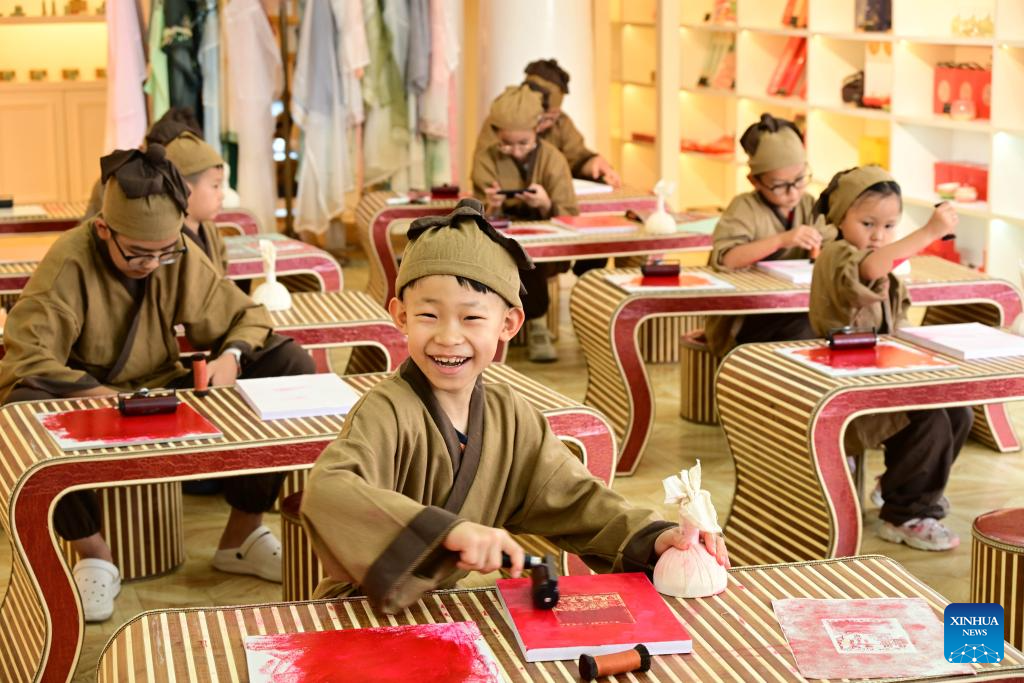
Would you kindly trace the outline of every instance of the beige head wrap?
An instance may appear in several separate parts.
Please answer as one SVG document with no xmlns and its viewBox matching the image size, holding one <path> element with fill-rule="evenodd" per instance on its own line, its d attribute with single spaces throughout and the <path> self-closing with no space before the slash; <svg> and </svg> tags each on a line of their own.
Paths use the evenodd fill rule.
<svg viewBox="0 0 1024 683">
<path fill-rule="evenodd" d="M 761 134 L 755 153 L 749 157 L 749 166 L 752 174 L 757 175 L 792 166 L 802 165 L 806 163 L 806 154 L 804 146 L 798 135 L 791 128 L 785 127 L 775 132 L 765 132 Z"/>
<path fill-rule="evenodd" d="M 541 94 L 524 85 L 510 86 L 492 103 L 489 115 L 492 124 L 496 129 L 515 130 L 534 130 L 544 112 Z"/>
<path fill-rule="evenodd" d="M 225 162 L 219 154 L 205 141 L 190 131 L 184 131 L 166 144 L 167 157 L 179 170 L 184 176 L 188 177 L 214 167 L 223 166 Z"/>
<path fill-rule="evenodd" d="M 165 157 L 164 148 L 158 144 L 151 144 L 145 153 L 138 150 L 118 150 L 101 159 L 101 177 L 105 184 L 101 215 L 110 228 L 127 238 L 153 242 L 168 241 L 179 236 L 187 205 L 188 189 L 179 171 Z"/>
<path fill-rule="evenodd" d="M 540 76 L 535 74 L 531 74 L 526 77 L 525 81 L 534 83 L 544 89 L 548 95 L 548 109 L 560 109 L 565 94 L 559 85 Z"/>
<path fill-rule="evenodd" d="M 827 190 L 828 196 L 828 205 L 827 218 L 829 223 L 839 226 L 849 209 L 863 192 L 873 185 L 884 182 L 895 182 L 894 178 L 884 169 L 876 165 L 868 165 L 859 167 L 847 172 L 838 175 L 830 184 Z"/>
<path fill-rule="evenodd" d="M 459 202 L 454 211 L 446 216 L 437 216 L 418 219 L 409 227 L 408 236 L 411 241 L 406 249 L 400 265 L 395 287 L 398 292 L 415 280 L 432 275 L 462 276 L 484 284 L 513 306 L 521 307 L 519 269 L 533 269 L 532 262 L 517 242 L 498 233 L 484 218 L 480 202 L 474 199 L 464 199 Z"/>
</svg>

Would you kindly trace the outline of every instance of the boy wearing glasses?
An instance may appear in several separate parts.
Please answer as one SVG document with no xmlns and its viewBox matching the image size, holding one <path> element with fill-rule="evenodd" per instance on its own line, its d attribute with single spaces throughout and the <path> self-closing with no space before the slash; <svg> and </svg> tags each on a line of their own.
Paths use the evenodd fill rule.
<svg viewBox="0 0 1024 683">
<path fill-rule="evenodd" d="M 6 356 L 0 362 L 0 402 L 113 395 L 142 388 L 192 387 L 192 378 L 180 361 L 175 327 L 181 325 L 192 347 L 212 351 L 208 368 L 211 385 L 233 385 L 236 378 L 308 374 L 316 371 L 310 356 L 290 340 L 273 334 L 268 313 L 220 274 L 203 251 L 182 235 L 183 214 L 188 204 L 188 188 L 180 173 L 166 158 L 163 146 L 152 143 L 146 152 L 118 150 L 100 160 L 105 189 L 101 213 L 62 235 L 43 259 L 10 314 L 5 329 Z M 281 581 L 280 543 L 262 523 L 262 513 L 271 507 L 281 485 L 281 474 L 226 478 L 223 491 L 232 509 L 213 562 L 216 569 Z M 88 622 L 110 618 L 121 579 L 100 529 L 100 510 L 92 491 L 67 494 L 56 506 L 53 520 L 57 533 L 71 542 L 82 558 L 73 571 Z"/>
<path fill-rule="evenodd" d="M 526 85 L 509 86 L 492 104 L 488 118 L 496 140 L 486 147 L 477 146 L 472 172 L 473 195 L 484 202 L 488 215 L 502 214 L 521 220 L 542 220 L 558 215 L 578 215 L 578 207 L 569 166 L 564 156 L 554 147 L 538 137 L 537 126 L 544 112 L 541 93 Z M 523 302 L 526 318 L 529 359 L 534 362 L 550 362 L 558 359 L 544 319 L 549 305 L 547 278 L 560 272 L 557 264 L 544 264 L 538 268 L 520 273 L 527 295 Z"/>
<path fill-rule="evenodd" d="M 714 232 L 710 265 L 717 270 L 743 270 L 762 260 L 802 259 L 813 257 L 825 241 L 834 240 L 835 230 L 822 224 L 815 225 L 811 215 L 815 199 L 804 191 L 811 179 L 802 135 L 792 122 L 765 114 L 744 132 L 740 143 L 749 158 L 749 179 L 755 190 L 735 197 L 720 218 Z M 752 316 L 713 316 L 708 318 L 705 331 L 708 348 L 721 357 L 738 344 L 816 338 L 806 312 L 761 314 Z"/>
</svg>

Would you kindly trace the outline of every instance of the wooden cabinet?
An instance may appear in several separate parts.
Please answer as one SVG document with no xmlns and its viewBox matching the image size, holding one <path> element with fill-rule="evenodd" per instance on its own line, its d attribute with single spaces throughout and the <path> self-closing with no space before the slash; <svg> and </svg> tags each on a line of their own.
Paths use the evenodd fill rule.
<svg viewBox="0 0 1024 683">
<path fill-rule="evenodd" d="M 0 86 L 0 193 L 13 195 L 19 203 L 84 200 L 88 198 L 92 185 L 99 175 L 99 158 L 102 152 L 105 121 L 105 81 L 79 83 L 5 84 Z"/>
</svg>

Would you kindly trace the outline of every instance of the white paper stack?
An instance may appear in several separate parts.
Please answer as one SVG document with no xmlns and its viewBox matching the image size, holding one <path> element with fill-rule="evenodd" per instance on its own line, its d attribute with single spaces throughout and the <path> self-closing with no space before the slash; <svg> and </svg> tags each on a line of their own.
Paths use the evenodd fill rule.
<svg viewBox="0 0 1024 683">
<path fill-rule="evenodd" d="M 897 337 L 932 350 L 965 360 L 973 360 L 1005 357 L 1024 356 L 1024 338 L 1001 330 L 978 323 L 955 324 L 900 328 L 896 332 Z"/>
<path fill-rule="evenodd" d="M 584 179 L 573 178 L 573 185 L 574 191 L 577 196 L 586 195 L 603 194 L 612 192 L 615 189 L 610 185 Z"/>
<path fill-rule="evenodd" d="M 337 375 L 330 373 L 251 379 L 240 379 L 235 383 L 242 398 L 260 415 L 263 420 L 330 415 L 345 415 L 360 398 L 360 394 Z"/>
<path fill-rule="evenodd" d="M 790 259 L 788 260 L 777 260 L 761 261 L 756 263 L 756 268 L 775 277 L 799 284 L 811 284 L 813 265 L 809 259 Z"/>
</svg>

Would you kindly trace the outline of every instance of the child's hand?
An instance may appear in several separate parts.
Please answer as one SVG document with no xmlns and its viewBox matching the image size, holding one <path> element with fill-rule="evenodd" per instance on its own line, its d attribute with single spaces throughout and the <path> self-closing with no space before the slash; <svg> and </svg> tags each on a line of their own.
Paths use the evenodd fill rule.
<svg viewBox="0 0 1024 683">
<path fill-rule="evenodd" d="M 655 542 L 655 552 L 660 557 L 668 548 L 673 547 L 686 551 L 690 546 L 680 528 L 676 526 L 666 530 L 659 535 Z M 719 533 L 701 532 L 700 537 L 708 552 L 715 557 L 719 564 L 727 569 L 731 567 L 724 539 Z"/>
<path fill-rule="evenodd" d="M 610 186 L 617 188 L 621 186 L 621 180 L 619 176 L 608 161 L 599 155 L 593 157 L 585 163 L 582 169 L 582 174 L 597 180 L 603 179 Z"/>
<path fill-rule="evenodd" d="M 821 247 L 822 237 L 819 231 L 808 225 L 800 225 L 784 232 L 780 234 L 780 240 L 783 248 L 801 248 L 810 251 Z"/>
<path fill-rule="evenodd" d="M 533 192 L 525 192 L 519 196 L 525 204 L 542 212 L 548 211 L 551 206 L 551 200 L 544 186 L 537 183 L 532 183 L 528 188 Z"/>
<path fill-rule="evenodd" d="M 504 199 L 503 195 L 497 194 L 501 188 L 497 182 L 492 182 L 485 190 L 485 206 L 487 215 L 494 215 L 500 213 Z"/>
<path fill-rule="evenodd" d="M 928 233 L 933 240 L 939 239 L 947 235 L 954 234 L 959 218 L 955 209 L 951 203 L 944 202 L 936 207 L 930 219 L 923 227 Z"/>
<path fill-rule="evenodd" d="M 235 383 L 240 371 L 238 362 L 232 353 L 223 353 L 216 359 L 209 362 L 207 367 L 210 386 L 233 386 Z"/>
<path fill-rule="evenodd" d="M 516 578 L 521 575 L 524 563 L 524 551 L 519 545 L 505 530 L 490 527 L 466 521 L 455 526 L 445 538 L 442 544 L 448 550 L 459 553 L 458 569 L 469 571 L 492 572 L 502 567 L 502 552 L 507 553 L 512 560 L 511 575 Z"/>
</svg>

